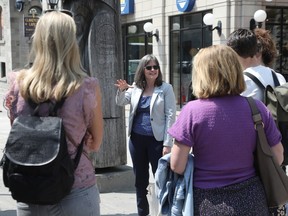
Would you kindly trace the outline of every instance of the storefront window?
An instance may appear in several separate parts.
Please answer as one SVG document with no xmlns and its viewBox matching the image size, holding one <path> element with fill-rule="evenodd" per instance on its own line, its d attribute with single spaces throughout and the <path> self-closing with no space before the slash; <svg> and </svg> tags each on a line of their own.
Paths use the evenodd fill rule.
<svg viewBox="0 0 288 216">
<path fill-rule="evenodd" d="M 143 29 L 143 25 L 147 22 L 151 22 L 151 20 L 147 20 L 149 21 L 127 24 L 122 27 L 123 37 L 123 48 L 124 54 L 123 52 L 124 60 L 124 79 L 126 79 L 127 83 L 132 84 L 134 80 L 135 73 L 139 62 L 142 57 L 147 54 L 151 54 L 152 52 L 152 38 L 147 36 L 144 31 Z"/>
<path fill-rule="evenodd" d="M 207 12 L 196 13 L 171 17 L 170 22 L 170 78 L 171 82 L 173 86 L 178 108 L 179 109 L 184 105 L 191 99 L 191 90 L 192 66 L 193 58 L 201 48 L 206 47 L 212 45 L 212 32 L 207 29 L 202 22 L 202 18 Z"/>
<path fill-rule="evenodd" d="M 279 53 L 279 56 L 275 64 L 275 70 L 278 72 L 282 73 L 286 79 L 287 81 L 288 79 L 288 8 L 285 8 L 267 7 L 266 11 L 267 13 L 266 29 L 270 30 L 276 42 L 276 46 Z"/>
</svg>

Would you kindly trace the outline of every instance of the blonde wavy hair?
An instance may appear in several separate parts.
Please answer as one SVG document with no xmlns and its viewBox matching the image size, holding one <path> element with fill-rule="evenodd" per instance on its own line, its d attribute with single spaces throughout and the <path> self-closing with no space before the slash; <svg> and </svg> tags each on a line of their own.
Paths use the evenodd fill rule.
<svg viewBox="0 0 288 216">
<path fill-rule="evenodd" d="M 18 80 L 20 88 L 20 93 L 23 97 L 25 99 L 31 98 L 34 102 L 39 103 L 53 98 L 57 101 L 61 100 L 62 97 L 66 97 L 72 94 L 81 84 L 83 80 L 87 75 L 81 64 L 79 50 L 76 38 L 76 26 L 73 18 L 66 14 L 58 11 L 53 11 L 42 15 L 37 23 L 33 36 L 32 49 L 30 56 L 30 60 L 32 64 L 31 68 L 27 70 L 22 70 L 18 76 Z"/>
<path fill-rule="evenodd" d="M 246 87 L 243 74 L 243 70 L 241 65 L 238 59 L 237 53 L 231 48 L 225 45 L 214 45 L 209 47 L 201 49 L 195 57 L 193 62 L 192 83 L 193 94 L 198 98 L 206 98 L 223 96 L 228 95 L 236 95 L 240 94 L 244 91 Z"/>
</svg>

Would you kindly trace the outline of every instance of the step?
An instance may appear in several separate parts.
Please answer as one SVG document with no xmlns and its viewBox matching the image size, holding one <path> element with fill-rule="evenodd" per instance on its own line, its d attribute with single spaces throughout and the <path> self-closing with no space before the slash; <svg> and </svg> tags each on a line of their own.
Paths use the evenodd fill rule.
<svg viewBox="0 0 288 216">
<path fill-rule="evenodd" d="M 125 165 L 121 165 L 123 166 L 119 166 L 107 168 L 97 168 L 96 171 L 96 180 L 99 191 L 101 193 L 117 192 L 122 191 L 134 191 L 135 189 L 134 185 L 135 179 L 135 178 L 132 167 Z"/>
</svg>

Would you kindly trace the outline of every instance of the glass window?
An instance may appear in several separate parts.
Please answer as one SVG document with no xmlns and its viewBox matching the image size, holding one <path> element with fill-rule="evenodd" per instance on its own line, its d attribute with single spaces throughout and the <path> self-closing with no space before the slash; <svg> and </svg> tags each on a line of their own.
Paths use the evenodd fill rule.
<svg viewBox="0 0 288 216">
<path fill-rule="evenodd" d="M 288 79 L 288 8 L 267 7 L 266 12 L 267 10 L 267 14 L 266 29 L 270 30 L 270 31 L 273 36 L 275 40 L 277 49 L 279 53 L 279 54 L 274 67 L 276 71 L 282 73 L 286 79 L 287 81 Z"/>
<path fill-rule="evenodd" d="M 138 66 L 138 64 L 140 60 L 144 55 L 152 53 L 152 37 L 148 37 L 148 35 L 144 32 L 143 27 L 143 25 L 147 22 L 151 22 L 151 20 L 143 22 L 142 22 L 123 25 L 122 28 L 123 38 L 124 55 L 123 53 L 124 59 L 124 79 L 126 79 L 127 83 L 132 84 L 134 80 L 135 73 Z"/>
<path fill-rule="evenodd" d="M 201 13 L 197 13 L 199 14 L 192 14 L 184 16 L 183 17 L 183 28 L 198 28 L 196 27 L 201 28 L 202 26 L 202 17 Z"/>
<path fill-rule="evenodd" d="M 267 20 L 269 23 L 273 23 L 276 24 L 276 23 L 280 24 L 281 20 L 281 9 L 277 9 L 267 8 L 266 10 L 267 16 Z"/>
<path fill-rule="evenodd" d="M 206 10 L 205 12 L 176 16 L 170 18 L 170 48 L 171 52 L 170 59 L 170 79 L 173 86 L 177 104 L 178 110 L 191 99 L 191 86 L 192 72 L 193 58 L 201 48 L 206 47 L 212 45 L 212 32 L 203 24 L 202 19 L 207 12 Z"/>
</svg>

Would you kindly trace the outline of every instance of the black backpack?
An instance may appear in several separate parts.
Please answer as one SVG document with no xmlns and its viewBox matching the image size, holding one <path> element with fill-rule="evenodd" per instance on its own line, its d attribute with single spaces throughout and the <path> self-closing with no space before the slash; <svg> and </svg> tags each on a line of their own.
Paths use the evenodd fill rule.
<svg viewBox="0 0 288 216">
<path fill-rule="evenodd" d="M 61 117 L 57 117 L 57 109 L 63 105 L 65 98 L 61 102 L 55 103 L 48 101 L 49 105 L 49 116 L 44 117 L 38 116 L 39 105 L 29 101 L 30 106 L 35 108 L 32 116 L 18 116 L 13 122 L 4 151 L 4 155 L 2 159 L 4 185 L 10 189 L 13 199 L 21 202 L 45 205 L 57 204 L 63 198 L 70 193 L 74 180 L 74 172 L 78 165 L 82 153 L 84 137 L 79 145 L 75 159 L 71 159 L 68 151 L 65 133 Z"/>
<path fill-rule="evenodd" d="M 282 140 L 281 141 L 283 145 L 284 151 L 284 158 L 283 165 L 288 165 L 288 83 L 281 85 L 280 84 L 276 74 L 273 70 L 272 73 L 274 83 L 275 87 L 273 87 L 270 85 L 264 86 L 258 78 L 248 72 L 244 72 L 244 74 L 254 81 L 258 86 L 264 93 L 264 97 L 263 101 L 267 107 L 269 109 L 282 136 Z"/>
</svg>

